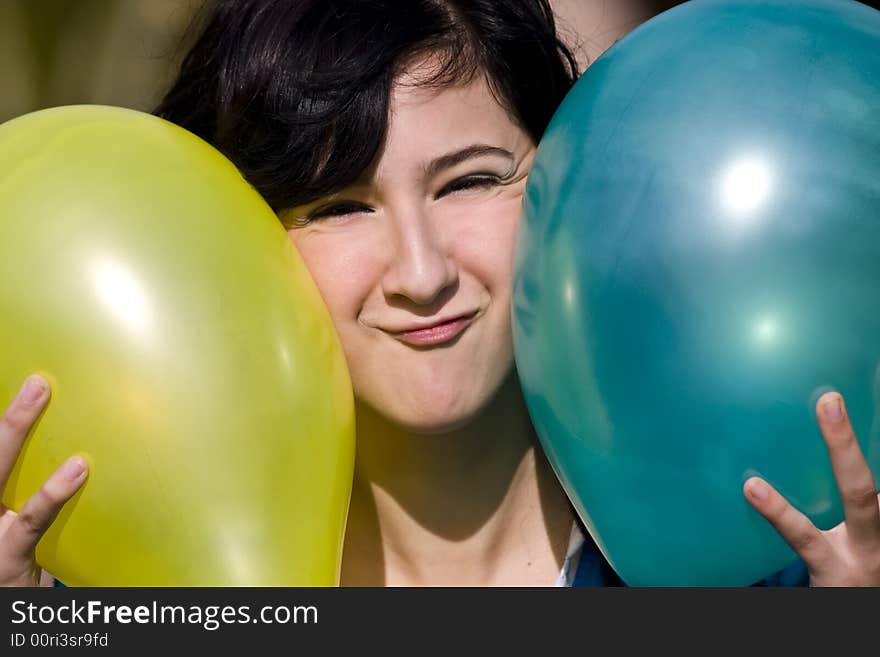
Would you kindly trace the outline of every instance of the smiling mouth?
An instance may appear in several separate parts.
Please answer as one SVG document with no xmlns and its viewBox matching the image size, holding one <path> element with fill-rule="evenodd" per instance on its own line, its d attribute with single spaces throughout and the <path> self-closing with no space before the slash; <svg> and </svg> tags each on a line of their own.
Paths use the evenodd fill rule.
<svg viewBox="0 0 880 657">
<path fill-rule="evenodd" d="M 406 344 L 419 347 L 434 346 L 445 344 L 450 342 L 459 336 L 476 318 L 477 313 L 457 317 L 426 327 L 393 333 L 389 335 Z"/>
</svg>

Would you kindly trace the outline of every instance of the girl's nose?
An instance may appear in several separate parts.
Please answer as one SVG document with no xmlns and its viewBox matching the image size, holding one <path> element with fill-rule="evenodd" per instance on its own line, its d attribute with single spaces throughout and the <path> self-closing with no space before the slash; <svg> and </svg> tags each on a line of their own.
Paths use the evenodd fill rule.
<svg viewBox="0 0 880 657">
<path fill-rule="evenodd" d="M 391 221 L 395 231 L 392 238 L 393 246 L 390 263 L 382 282 L 383 290 L 387 298 L 403 297 L 418 305 L 427 305 L 436 300 L 441 293 L 458 282 L 458 269 L 435 226 L 431 222 L 427 212 L 411 212 L 402 220 Z"/>
</svg>

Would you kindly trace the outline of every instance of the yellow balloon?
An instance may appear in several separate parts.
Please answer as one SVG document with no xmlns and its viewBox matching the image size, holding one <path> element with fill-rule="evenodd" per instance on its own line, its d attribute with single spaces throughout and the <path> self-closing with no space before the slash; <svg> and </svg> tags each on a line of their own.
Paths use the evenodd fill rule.
<svg viewBox="0 0 880 657">
<path fill-rule="evenodd" d="M 337 334 L 311 277 L 272 210 L 225 157 L 191 133 L 151 115 L 112 106 L 71 106 L 35 112 L 0 125 L 0 398 L 5 406 L 28 373 L 42 373 L 52 385 L 52 397 L 5 488 L 2 502 L 16 511 L 68 455 L 81 453 L 90 465 L 89 479 L 37 546 L 37 561 L 67 585 L 120 586 L 331 586 L 338 583 L 354 460 L 354 412 L 351 384 Z"/>
</svg>

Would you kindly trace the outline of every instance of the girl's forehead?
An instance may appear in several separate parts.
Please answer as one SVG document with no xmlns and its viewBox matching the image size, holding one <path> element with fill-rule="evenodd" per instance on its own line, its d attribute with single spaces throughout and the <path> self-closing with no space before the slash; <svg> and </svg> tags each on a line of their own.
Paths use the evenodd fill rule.
<svg viewBox="0 0 880 657">
<path fill-rule="evenodd" d="M 507 111 L 500 103 L 483 75 L 468 81 L 440 86 L 434 85 L 415 85 L 399 83 L 392 88 L 389 110 L 389 132 L 402 131 L 429 139 L 432 132 L 444 131 L 462 135 L 484 132 L 495 133 L 518 128 Z"/>
</svg>

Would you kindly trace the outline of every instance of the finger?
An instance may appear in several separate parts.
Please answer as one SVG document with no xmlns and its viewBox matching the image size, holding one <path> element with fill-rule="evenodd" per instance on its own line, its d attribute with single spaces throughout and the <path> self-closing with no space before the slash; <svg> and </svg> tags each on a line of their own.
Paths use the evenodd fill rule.
<svg viewBox="0 0 880 657">
<path fill-rule="evenodd" d="M 41 377 L 35 375 L 27 378 L 19 391 L 0 418 L 0 491 L 4 488 L 9 475 L 18 459 L 22 444 L 30 429 L 42 411 L 49 396 L 49 384 Z"/>
<path fill-rule="evenodd" d="M 744 493 L 755 509 L 765 517 L 787 543 L 807 564 L 811 570 L 821 569 L 831 555 L 831 547 L 823 534 L 807 517 L 792 506 L 787 500 L 765 481 L 757 477 L 752 477 L 744 483 Z"/>
<path fill-rule="evenodd" d="M 87 464 L 81 456 L 73 456 L 58 468 L 43 485 L 24 505 L 5 535 L 4 553 L 10 556 L 20 558 L 30 555 L 44 533 L 49 527 L 65 503 L 76 493 L 87 477 Z"/>
<path fill-rule="evenodd" d="M 832 467 L 842 503 L 846 522 L 847 534 L 856 544 L 871 549 L 880 549 L 880 506 L 878 502 L 875 481 L 858 442 L 848 417 L 843 398 L 838 393 L 832 392 L 822 396 L 817 403 L 817 417 L 822 434 L 827 446 Z"/>
</svg>

